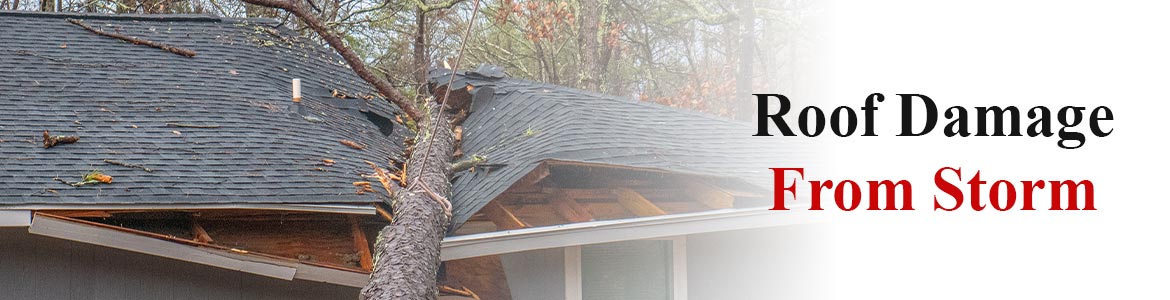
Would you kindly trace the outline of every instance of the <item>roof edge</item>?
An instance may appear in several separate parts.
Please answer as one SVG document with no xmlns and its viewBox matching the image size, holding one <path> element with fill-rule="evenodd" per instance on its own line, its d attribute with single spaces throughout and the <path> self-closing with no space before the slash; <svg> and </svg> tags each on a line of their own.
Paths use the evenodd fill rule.
<svg viewBox="0 0 1170 300">
<path fill-rule="evenodd" d="M 55 19 L 68 18 L 75 18 L 95 20 L 130 20 L 153 21 L 210 22 L 245 22 L 268 23 L 277 24 L 276 20 L 265 18 L 230 18 L 220 17 L 208 14 L 114 14 L 92 13 L 60 12 L 50 12 L 7 10 L 0 10 L 0 17 L 11 16 L 39 18 L 51 18 Z"/>
</svg>

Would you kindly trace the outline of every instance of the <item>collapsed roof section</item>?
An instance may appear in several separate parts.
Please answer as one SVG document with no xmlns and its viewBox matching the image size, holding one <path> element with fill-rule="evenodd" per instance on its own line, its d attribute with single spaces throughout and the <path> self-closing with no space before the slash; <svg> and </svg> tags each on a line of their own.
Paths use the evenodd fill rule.
<svg viewBox="0 0 1170 300">
<path fill-rule="evenodd" d="M 774 139 L 752 139 L 750 124 L 729 121 L 679 109 L 559 86 L 506 77 L 497 67 L 482 67 L 475 71 L 454 73 L 449 102 L 471 101 L 468 117 L 462 124 L 462 150 L 465 155 L 482 155 L 489 162 L 468 173 L 456 174 L 453 197 L 457 228 L 491 203 L 518 185 L 532 185 L 532 179 L 522 183 L 527 175 L 540 172 L 542 164 L 555 161 L 583 163 L 596 170 L 613 167 L 640 172 L 671 173 L 675 182 L 642 186 L 651 189 L 679 188 L 679 182 L 696 181 L 714 185 L 729 192 L 746 191 L 759 195 L 767 191 L 771 172 L 766 168 L 799 161 L 811 155 L 809 148 L 796 143 L 775 146 Z M 440 90 L 451 80 L 451 70 L 439 69 L 429 73 L 432 86 Z M 604 196 L 620 200 L 620 188 L 636 188 L 622 183 L 595 185 L 609 189 Z M 572 180 L 561 180 L 563 185 Z"/>
<path fill-rule="evenodd" d="M 379 202 L 383 191 L 361 192 L 353 184 L 372 171 L 366 160 L 385 168 L 402 159 L 403 135 L 410 133 L 397 122 L 397 109 L 384 101 L 340 61 L 333 50 L 304 39 L 271 20 L 214 18 L 205 16 L 149 15 L 118 16 L 0 12 L 0 95 L 0 187 L 0 205 L 63 204 L 109 205 L 246 203 L 363 204 Z M 194 52 L 190 57 L 97 34 L 80 25 Z M 96 169 L 113 182 L 75 187 L 61 182 L 77 183 Z M 291 101 L 291 79 L 303 79 L 303 106 L 299 107 Z M 76 143 L 44 147 L 44 136 L 77 136 Z"/>
</svg>

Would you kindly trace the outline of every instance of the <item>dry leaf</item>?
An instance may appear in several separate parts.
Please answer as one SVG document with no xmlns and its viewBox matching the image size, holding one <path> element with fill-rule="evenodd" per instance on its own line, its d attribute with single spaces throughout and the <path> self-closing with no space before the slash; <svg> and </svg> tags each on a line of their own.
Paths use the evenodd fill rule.
<svg viewBox="0 0 1170 300">
<path fill-rule="evenodd" d="M 362 150 L 366 147 L 355 142 L 348 140 L 340 140 L 339 142 L 344 145 L 358 150 Z"/>
</svg>

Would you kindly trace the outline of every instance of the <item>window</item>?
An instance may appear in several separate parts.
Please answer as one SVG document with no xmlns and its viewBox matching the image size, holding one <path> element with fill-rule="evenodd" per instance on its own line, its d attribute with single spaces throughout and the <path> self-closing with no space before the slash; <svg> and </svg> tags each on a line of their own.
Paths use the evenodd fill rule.
<svg viewBox="0 0 1170 300">
<path fill-rule="evenodd" d="M 625 241 L 565 248 L 566 299 L 597 300 L 626 299 L 669 300 L 686 300 L 685 251 L 685 237 L 667 239 Z"/>
</svg>

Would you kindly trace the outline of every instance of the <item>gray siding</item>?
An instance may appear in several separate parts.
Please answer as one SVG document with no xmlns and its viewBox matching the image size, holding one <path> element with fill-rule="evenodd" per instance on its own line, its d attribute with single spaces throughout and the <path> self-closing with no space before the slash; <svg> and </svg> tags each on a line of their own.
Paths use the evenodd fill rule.
<svg viewBox="0 0 1170 300">
<path fill-rule="evenodd" d="M 304 281 L 286 281 L 148 255 L 28 234 L 26 228 L 0 228 L 0 300 L 17 299 L 122 300 L 149 299 L 345 299 L 357 299 L 358 288 Z"/>
</svg>

